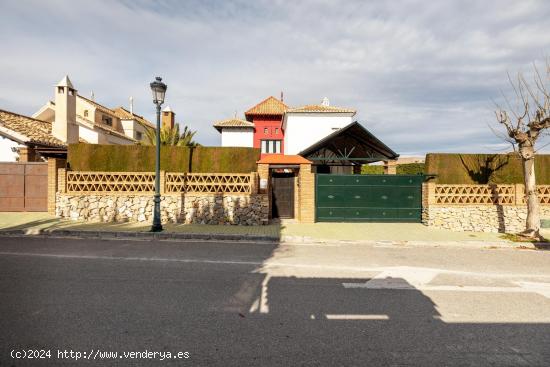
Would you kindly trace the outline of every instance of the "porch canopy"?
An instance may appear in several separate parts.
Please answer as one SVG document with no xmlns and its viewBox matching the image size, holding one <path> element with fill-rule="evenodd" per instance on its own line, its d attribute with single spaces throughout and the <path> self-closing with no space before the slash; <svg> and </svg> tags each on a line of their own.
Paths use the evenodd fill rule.
<svg viewBox="0 0 550 367">
<path fill-rule="evenodd" d="M 356 121 L 338 130 L 300 152 L 299 155 L 313 162 L 314 165 L 360 165 L 374 162 L 392 160 L 397 159 L 399 155 L 382 142 Z"/>
</svg>

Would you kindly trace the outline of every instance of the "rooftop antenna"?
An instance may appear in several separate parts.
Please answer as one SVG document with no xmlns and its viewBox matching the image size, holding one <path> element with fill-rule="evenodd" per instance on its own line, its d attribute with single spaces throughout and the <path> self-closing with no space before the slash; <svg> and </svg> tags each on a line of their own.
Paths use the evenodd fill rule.
<svg viewBox="0 0 550 367">
<path fill-rule="evenodd" d="M 91 92 L 91 100 L 94 101 L 95 99 L 95 95 L 93 89 Z"/>
<path fill-rule="evenodd" d="M 235 110 L 234 118 L 236 119 L 237 117 L 237 110 Z"/>
<path fill-rule="evenodd" d="M 129 98 L 129 104 L 130 112 L 133 116 L 133 98 L 131 95 Z"/>
</svg>

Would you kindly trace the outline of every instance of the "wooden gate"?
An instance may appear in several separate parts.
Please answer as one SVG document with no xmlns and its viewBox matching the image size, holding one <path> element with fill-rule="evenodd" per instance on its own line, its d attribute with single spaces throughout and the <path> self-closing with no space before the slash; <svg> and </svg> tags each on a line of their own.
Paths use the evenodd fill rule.
<svg viewBox="0 0 550 367">
<path fill-rule="evenodd" d="M 47 163 L 37 162 L 20 163 L 18 162 L 0 162 L 0 211 L 16 212 L 23 211 L 31 211 L 36 212 L 47 211 Z"/>
<path fill-rule="evenodd" d="M 272 218 L 294 218 L 294 186 L 295 178 L 294 173 L 274 173 L 271 180 L 272 186 Z"/>
</svg>

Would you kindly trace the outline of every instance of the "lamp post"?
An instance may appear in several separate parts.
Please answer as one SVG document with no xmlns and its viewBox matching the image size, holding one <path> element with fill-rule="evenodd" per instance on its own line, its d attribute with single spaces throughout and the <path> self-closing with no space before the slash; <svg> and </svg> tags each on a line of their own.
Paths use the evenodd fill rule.
<svg viewBox="0 0 550 367">
<path fill-rule="evenodd" d="M 153 102 L 156 106 L 157 119 L 156 130 L 156 154 L 155 177 L 155 188 L 154 203 L 153 222 L 151 230 L 153 232 L 158 232 L 164 230 L 161 223 L 160 206 L 160 134 L 160 119 L 161 105 L 164 103 L 165 93 L 167 89 L 167 85 L 162 82 L 162 77 L 156 77 L 156 80 L 150 84 L 153 96 Z"/>
</svg>

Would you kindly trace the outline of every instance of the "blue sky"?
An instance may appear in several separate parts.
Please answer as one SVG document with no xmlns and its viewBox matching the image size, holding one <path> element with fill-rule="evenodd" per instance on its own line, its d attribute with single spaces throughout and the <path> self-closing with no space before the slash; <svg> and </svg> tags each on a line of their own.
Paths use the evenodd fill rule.
<svg viewBox="0 0 550 367">
<path fill-rule="evenodd" d="M 159 74 L 168 85 L 167 102 L 176 113 L 176 120 L 198 131 L 197 140 L 204 145 L 219 145 L 219 133 L 211 126 L 214 121 L 238 115 L 269 95 L 278 97 L 283 90 L 286 103 L 292 106 L 317 103 L 326 95 L 334 105 L 358 109 L 357 119 L 397 152 L 406 155 L 419 155 L 428 152 L 502 152 L 510 149 L 487 126 L 495 124 L 493 100 L 500 101 L 500 90 L 509 91 L 506 72 L 530 71 L 533 61 L 542 62 L 550 52 L 550 3 L 544 0 L 500 1 L 261 1 L 0 1 L 0 37 L 3 47 L 0 65 L 0 108 L 30 115 L 53 96 L 53 85 L 67 73 L 80 94 L 88 97 L 93 89 L 97 101 L 109 107 L 127 106 L 129 96 L 134 96 L 134 110 L 152 120 L 154 111 L 148 84 Z"/>
</svg>

